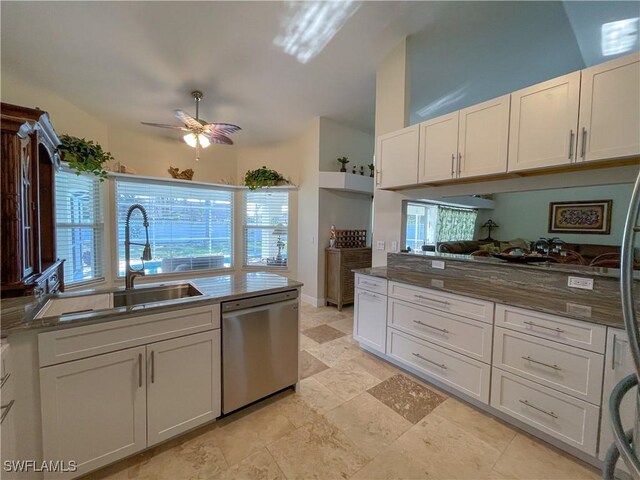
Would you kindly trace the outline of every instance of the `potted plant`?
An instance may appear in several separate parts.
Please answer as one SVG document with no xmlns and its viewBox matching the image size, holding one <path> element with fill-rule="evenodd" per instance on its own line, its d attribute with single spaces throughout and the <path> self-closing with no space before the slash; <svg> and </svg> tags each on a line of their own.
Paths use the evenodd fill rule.
<svg viewBox="0 0 640 480">
<path fill-rule="evenodd" d="M 370 177 L 374 177 L 374 175 L 375 165 L 373 164 L 369 164 L 368 166 L 370 170 Z"/>
<path fill-rule="evenodd" d="M 84 173 L 89 173 L 98 176 L 102 182 L 107 175 L 104 165 L 108 162 L 114 160 L 112 155 L 102 149 L 101 145 L 92 141 L 68 135 L 61 135 L 60 139 L 61 143 L 58 147 L 58 151 L 65 162 L 68 162 L 70 168 L 75 169 L 77 175 Z"/>
<path fill-rule="evenodd" d="M 265 187 L 274 186 L 284 183 L 287 184 L 289 183 L 280 173 L 274 170 L 266 168 L 266 165 L 261 168 L 248 171 L 245 175 L 244 183 L 250 190 L 254 190 Z"/>
<path fill-rule="evenodd" d="M 349 163 L 348 157 L 344 156 L 346 157 L 343 157 L 337 158 L 337 160 L 341 165 L 340 172 L 346 172 L 346 164 Z"/>
</svg>

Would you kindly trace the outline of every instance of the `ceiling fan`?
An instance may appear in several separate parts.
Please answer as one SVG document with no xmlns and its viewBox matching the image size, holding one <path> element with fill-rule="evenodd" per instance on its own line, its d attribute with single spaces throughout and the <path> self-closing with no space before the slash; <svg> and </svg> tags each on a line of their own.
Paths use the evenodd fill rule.
<svg viewBox="0 0 640 480">
<path fill-rule="evenodd" d="M 207 123 L 199 118 L 199 104 L 203 96 L 202 91 L 197 91 L 190 92 L 196 103 L 196 114 L 195 118 L 181 110 L 175 110 L 175 117 L 185 125 L 181 126 L 144 122 L 140 122 L 144 125 L 179 130 L 187 133 L 183 137 L 184 141 L 190 146 L 196 149 L 196 161 L 199 160 L 201 148 L 206 148 L 212 143 L 228 145 L 233 145 L 233 141 L 227 136 L 241 130 L 240 126 L 226 123 Z"/>
</svg>

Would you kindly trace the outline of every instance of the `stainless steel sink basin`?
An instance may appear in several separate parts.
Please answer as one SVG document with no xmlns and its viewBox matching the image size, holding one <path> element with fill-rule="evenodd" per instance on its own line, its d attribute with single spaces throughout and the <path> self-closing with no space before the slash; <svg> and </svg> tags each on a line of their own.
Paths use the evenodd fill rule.
<svg viewBox="0 0 640 480">
<path fill-rule="evenodd" d="M 159 302 L 175 300 L 202 295 L 202 292 L 189 283 L 184 284 L 168 285 L 156 287 L 150 287 L 113 292 L 113 308 Z"/>
</svg>

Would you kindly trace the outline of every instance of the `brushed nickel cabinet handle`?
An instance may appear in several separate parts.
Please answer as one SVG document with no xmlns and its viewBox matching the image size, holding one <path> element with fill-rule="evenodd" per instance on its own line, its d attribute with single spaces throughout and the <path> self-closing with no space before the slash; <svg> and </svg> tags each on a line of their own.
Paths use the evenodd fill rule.
<svg viewBox="0 0 640 480">
<path fill-rule="evenodd" d="M 418 320 L 414 320 L 414 323 L 439 331 L 445 334 L 448 334 L 449 332 L 447 329 L 439 328 L 425 323 Z"/>
<path fill-rule="evenodd" d="M 542 325 L 529 321 L 524 321 L 523 323 L 531 326 L 545 329 L 554 331 L 558 333 L 564 333 L 564 330 L 561 329 L 556 327 L 549 327 Z"/>
<path fill-rule="evenodd" d="M 417 294 L 414 294 L 414 297 L 419 299 L 424 300 L 430 301 L 441 304 L 445 306 L 449 306 L 449 302 L 435 299 L 421 295 Z"/>
<path fill-rule="evenodd" d="M 447 369 L 446 365 L 444 364 L 440 364 L 424 357 L 421 355 L 417 353 L 412 353 L 412 355 L 422 360 L 432 364 L 439 367 L 443 369 Z"/>
<path fill-rule="evenodd" d="M 573 149 L 574 137 L 574 133 L 572 129 L 570 130 L 569 149 L 568 159 L 571 161 L 573 161 Z"/>
<path fill-rule="evenodd" d="M 541 365 L 561 372 L 562 368 L 557 366 L 558 365 L 553 365 L 539 361 L 534 359 L 529 356 L 522 356 L 521 358 L 527 361 Z"/>
<path fill-rule="evenodd" d="M 367 285 L 375 287 L 379 286 L 378 285 L 378 284 L 366 281 L 367 280 L 362 280 L 361 283 Z"/>
<path fill-rule="evenodd" d="M 0 388 L 4 385 L 11 375 L 10 373 L 6 373 L 2 378 L 0 381 Z"/>
<path fill-rule="evenodd" d="M 142 386 L 142 362 L 143 360 L 141 352 L 138 356 L 138 366 L 139 381 L 138 383 L 140 389 Z"/>
<path fill-rule="evenodd" d="M 581 152 L 581 157 L 583 160 L 585 159 L 586 151 L 587 130 L 584 126 L 582 129 L 582 133 Z"/>
<path fill-rule="evenodd" d="M 13 406 L 15 402 L 15 400 L 11 400 L 8 404 L 2 405 L 1 404 L 0 408 L 2 411 L 2 413 L 0 417 L 0 424 L 2 424 Z"/>
<path fill-rule="evenodd" d="M 549 412 L 532 404 L 526 400 L 519 400 L 519 402 L 525 405 L 543 413 L 550 416 L 555 419 L 559 418 L 558 417 L 553 411 Z"/>
<path fill-rule="evenodd" d="M 454 177 L 455 175 L 455 155 L 456 154 L 452 153 L 451 158 L 451 177 Z"/>
<path fill-rule="evenodd" d="M 457 171 L 458 169 L 457 175 L 459 179 L 461 172 L 461 163 L 462 155 L 459 151 L 458 156 L 458 160 Z"/>
<path fill-rule="evenodd" d="M 152 349 L 151 356 L 151 383 L 153 384 L 155 381 L 155 367 L 154 352 Z"/>
</svg>

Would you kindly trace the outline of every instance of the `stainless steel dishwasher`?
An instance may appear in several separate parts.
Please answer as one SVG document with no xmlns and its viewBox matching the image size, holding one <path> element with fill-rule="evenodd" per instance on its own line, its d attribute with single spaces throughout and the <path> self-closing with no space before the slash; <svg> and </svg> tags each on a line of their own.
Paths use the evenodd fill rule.
<svg viewBox="0 0 640 480">
<path fill-rule="evenodd" d="M 294 384 L 298 383 L 298 332 L 299 328 L 298 295 L 297 290 L 283 292 L 222 303 L 222 354 L 223 394 L 222 411 L 226 414 Z"/>
</svg>

